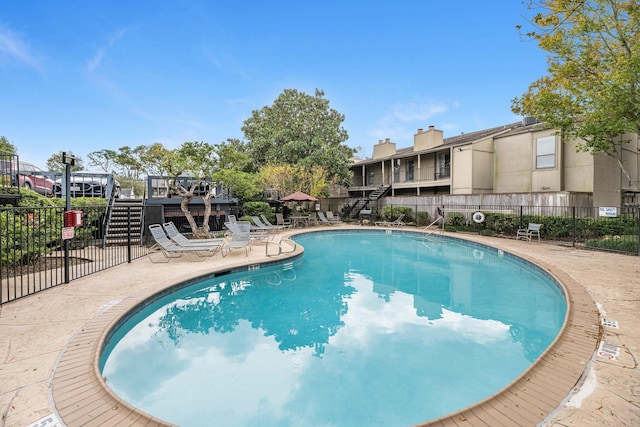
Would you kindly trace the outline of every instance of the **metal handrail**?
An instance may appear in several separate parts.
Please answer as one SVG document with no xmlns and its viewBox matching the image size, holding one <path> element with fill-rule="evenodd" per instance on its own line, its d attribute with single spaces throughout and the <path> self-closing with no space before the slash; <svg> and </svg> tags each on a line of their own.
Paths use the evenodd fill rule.
<svg viewBox="0 0 640 427">
<path fill-rule="evenodd" d="M 422 230 L 425 235 L 429 235 L 434 233 L 438 230 L 442 230 L 439 228 L 438 228 L 435 230 L 430 230 L 430 226 L 431 227 L 441 220 L 444 220 L 444 217 L 442 216 L 438 216 L 435 220 Z M 443 222 L 443 227 L 444 225 L 444 221 Z"/>
</svg>

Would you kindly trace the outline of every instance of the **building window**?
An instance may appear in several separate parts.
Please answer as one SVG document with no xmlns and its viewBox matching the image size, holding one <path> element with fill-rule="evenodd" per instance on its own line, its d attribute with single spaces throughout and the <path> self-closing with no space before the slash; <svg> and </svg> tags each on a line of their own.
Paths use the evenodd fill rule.
<svg viewBox="0 0 640 427">
<path fill-rule="evenodd" d="M 556 149 L 556 140 L 555 136 L 549 136 L 547 137 L 537 138 L 536 143 L 536 169 L 551 168 L 555 167 Z"/>
<path fill-rule="evenodd" d="M 450 177 L 450 152 L 442 152 L 438 154 L 437 173 L 437 179 L 446 178 Z"/>
<path fill-rule="evenodd" d="M 406 164 L 407 170 L 407 175 L 406 173 L 407 179 L 407 181 L 413 181 L 414 179 L 414 160 L 407 160 Z"/>
</svg>

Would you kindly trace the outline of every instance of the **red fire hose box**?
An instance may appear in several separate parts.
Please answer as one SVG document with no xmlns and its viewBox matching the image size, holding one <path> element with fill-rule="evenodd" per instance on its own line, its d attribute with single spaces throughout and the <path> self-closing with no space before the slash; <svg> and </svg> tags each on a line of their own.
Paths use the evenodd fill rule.
<svg viewBox="0 0 640 427">
<path fill-rule="evenodd" d="M 82 210 L 71 210 L 64 213 L 64 223 L 65 227 L 78 227 L 82 226 Z"/>
</svg>

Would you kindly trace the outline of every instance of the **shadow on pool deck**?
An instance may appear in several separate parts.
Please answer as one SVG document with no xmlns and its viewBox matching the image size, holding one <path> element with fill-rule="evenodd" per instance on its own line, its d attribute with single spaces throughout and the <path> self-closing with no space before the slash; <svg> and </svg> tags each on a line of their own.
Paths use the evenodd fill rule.
<svg viewBox="0 0 640 427">
<path fill-rule="evenodd" d="M 554 274 L 567 287 L 570 303 L 570 317 L 565 331 L 532 369 L 524 374 L 508 389 L 472 408 L 429 423 L 433 425 L 533 425 L 543 422 L 551 426 L 591 426 L 637 424 L 640 419 L 640 373 L 636 364 L 640 333 L 637 328 L 640 305 L 640 258 L 636 257 L 575 249 L 547 243 L 527 242 L 473 235 L 449 234 L 496 247 L 533 261 Z M 24 427 L 56 411 L 68 426 L 89 425 L 165 425 L 159 420 L 151 420 L 121 402 L 102 386 L 97 369 L 97 348 L 106 328 L 137 302 L 158 291 L 181 281 L 220 269 L 274 260 L 264 256 L 264 247 L 256 244 L 247 259 L 242 252 L 232 252 L 226 259 L 218 255 L 202 262 L 174 260 L 166 264 L 153 264 L 146 257 L 4 305 L 0 307 L 0 411 L 3 415 L 0 427 Z M 619 358 L 614 360 L 596 355 L 596 347 L 600 333 L 604 341 L 619 349 Z M 601 327 L 595 300 L 607 319 L 617 321 L 618 328 Z"/>
</svg>

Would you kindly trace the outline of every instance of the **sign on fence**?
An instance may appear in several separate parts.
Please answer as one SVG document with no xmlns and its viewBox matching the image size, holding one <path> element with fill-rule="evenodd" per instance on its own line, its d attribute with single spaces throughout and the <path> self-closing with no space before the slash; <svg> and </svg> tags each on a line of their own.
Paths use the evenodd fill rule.
<svg viewBox="0 0 640 427">
<path fill-rule="evenodd" d="M 617 208 L 615 207 L 599 207 L 599 216 L 604 217 L 617 217 Z"/>
<path fill-rule="evenodd" d="M 62 239 L 65 240 L 71 239 L 74 237 L 74 233 L 75 229 L 74 227 L 63 227 L 62 230 Z"/>
</svg>

